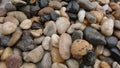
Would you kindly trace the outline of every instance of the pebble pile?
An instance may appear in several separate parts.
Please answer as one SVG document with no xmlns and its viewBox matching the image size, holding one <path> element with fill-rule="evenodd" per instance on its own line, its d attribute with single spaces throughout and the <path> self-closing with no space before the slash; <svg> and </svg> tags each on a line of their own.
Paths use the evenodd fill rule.
<svg viewBox="0 0 120 68">
<path fill-rule="evenodd" d="M 120 0 L 0 0 L 0 68 L 120 68 Z"/>
</svg>

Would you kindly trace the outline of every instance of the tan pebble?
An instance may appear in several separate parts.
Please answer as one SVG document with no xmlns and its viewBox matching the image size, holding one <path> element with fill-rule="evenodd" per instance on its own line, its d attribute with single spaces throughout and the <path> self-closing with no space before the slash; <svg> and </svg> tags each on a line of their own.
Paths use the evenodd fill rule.
<svg viewBox="0 0 120 68">
<path fill-rule="evenodd" d="M 3 28 L 3 32 L 1 32 L 5 35 L 8 35 L 16 31 L 17 27 L 17 25 L 13 23 L 9 22 L 5 22 L 2 27 Z"/>
<path fill-rule="evenodd" d="M 40 15 L 42 15 L 51 13 L 54 9 L 50 7 L 46 7 L 42 9 L 38 12 L 38 15 L 42 16 Z"/>
<path fill-rule="evenodd" d="M 0 68 L 7 68 L 6 64 L 4 63 L 6 62 L 0 62 Z"/>
<path fill-rule="evenodd" d="M 40 23 L 39 19 L 41 18 L 39 17 L 35 17 L 31 18 L 31 21 L 34 22 Z"/>
<path fill-rule="evenodd" d="M 98 24 L 91 24 L 91 27 L 96 28 L 94 29 L 100 30 L 101 26 Z"/>
<path fill-rule="evenodd" d="M 38 37 L 42 35 L 43 31 L 42 29 L 37 29 L 39 30 L 31 30 L 30 32 L 34 37 Z"/>
<path fill-rule="evenodd" d="M 16 32 L 14 32 L 11 38 L 7 44 L 9 46 L 14 46 L 19 39 L 21 38 L 22 32 L 20 29 L 17 29 Z"/>
<path fill-rule="evenodd" d="M 120 9 L 118 9 L 112 13 L 115 18 L 116 19 L 120 20 L 120 12 L 119 14 L 120 10 Z"/>
<path fill-rule="evenodd" d="M 79 59 L 83 57 L 83 56 L 87 54 L 87 50 L 92 50 L 93 46 L 92 48 L 92 44 L 91 46 L 87 41 L 80 39 L 78 39 L 74 41 L 71 47 L 71 52 L 73 57 Z"/>
<path fill-rule="evenodd" d="M 54 11 L 59 15 L 60 15 L 60 11 L 56 10 Z"/>
<path fill-rule="evenodd" d="M 109 0 L 97 0 L 100 2 L 104 4 L 109 3 L 111 1 Z"/>
<path fill-rule="evenodd" d="M 47 36 L 46 36 L 42 42 L 42 47 L 46 50 L 51 50 L 51 44 L 50 43 L 51 37 Z"/>
<path fill-rule="evenodd" d="M 38 44 L 42 43 L 42 41 L 43 41 L 45 37 L 43 36 L 37 38 L 35 38 L 34 41 L 37 45 Z"/>
<path fill-rule="evenodd" d="M 120 68 L 120 64 L 117 64 L 119 63 L 115 61 L 114 63 L 113 61 L 112 68 Z"/>
<path fill-rule="evenodd" d="M 100 68 L 111 68 L 111 66 L 106 62 L 102 61 L 100 64 Z"/>
<path fill-rule="evenodd" d="M 13 51 L 14 54 L 21 55 L 22 54 L 20 49 L 16 48 L 14 48 Z"/>
<path fill-rule="evenodd" d="M 61 16 L 69 19 L 69 17 L 67 13 L 66 12 L 66 8 L 64 7 L 63 6 L 60 10 L 60 15 L 61 13 L 60 17 Z"/>
<path fill-rule="evenodd" d="M 115 36 L 120 39 L 120 31 L 119 30 L 115 30 L 114 33 Z"/>
<path fill-rule="evenodd" d="M 30 0 L 31 5 L 32 4 L 36 3 L 36 0 Z"/>
<path fill-rule="evenodd" d="M 68 5 L 68 3 L 64 1 L 61 2 L 62 6 L 64 6 Z"/>
<path fill-rule="evenodd" d="M 58 47 L 59 43 L 59 38 L 60 38 L 57 34 L 53 34 L 51 38 L 51 45 L 58 48 L 59 46 Z"/>
<path fill-rule="evenodd" d="M 52 66 L 52 68 L 68 68 L 65 64 L 59 63 L 53 63 Z"/>
<path fill-rule="evenodd" d="M 106 47 L 103 52 L 103 55 L 106 56 L 111 56 L 111 53 Z"/>
<path fill-rule="evenodd" d="M 100 68 L 99 64 L 100 64 L 101 61 L 97 59 L 96 60 L 94 66 L 94 68 Z"/>
<path fill-rule="evenodd" d="M 69 68 L 79 68 L 79 64 L 76 60 L 72 59 L 70 59 L 66 61 L 66 65 L 67 64 Z"/>
<path fill-rule="evenodd" d="M 42 58 L 44 54 L 44 51 L 41 45 L 39 46 L 28 53 L 24 58 L 25 61 L 27 62 L 31 62 L 35 63 L 40 61 Z"/>
<path fill-rule="evenodd" d="M 13 54 L 13 52 L 11 48 L 9 47 L 7 47 L 4 51 L 1 57 L 1 60 L 6 60 L 7 58 Z"/>
<path fill-rule="evenodd" d="M 0 17 L 4 17 L 5 16 L 7 12 L 5 8 L 0 8 Z"/>
<path fill-rule="evenodd" d="M 23 63 L 23 65 L 19 68 L 37 68 L 37 66 L 35 64 L 31 63 Z"/>
<path fill-rule="evenodd" d="M 109 7 L 110 5 L 111 9 L 116 10 L 120 8 L 120 7 L 117 3 L 113 2 L 110 2 Z"/>
<path fill-rule="evenodd" d="M 52 48 L 51 53 L 53 63 L 54 62 L 59 62 L 57 63 L 64 62 L 64 58 L 63 60 L 61 56 L 60 57 L 59 49 L 57 48 Z"/>
<path fill-rule="evenodd" d="M 0 47 L 0 56 L 3 54 L 4 50 L 4 48 L 2 47 Z"/>
<path fill-rule="evenodd" d="M 20 25 L 21 28 L 24 29 L 29 29 L 32 25 L 32 21 L 29 19 L 27 19 L 23 21 Z"/>
<path fill-rule="evenodd" d="M 104 47 L 103 45 L 97 45 L 96 50 L 95 48 L 95 52 L 96 56 L 101 55 L 103 53 Z"/>
<path fill-rule="evenodd" d="M 0 23 L 3 23 L 4 22 L 4 18 L 6 17 L 0 17 Z"/>
</svg>

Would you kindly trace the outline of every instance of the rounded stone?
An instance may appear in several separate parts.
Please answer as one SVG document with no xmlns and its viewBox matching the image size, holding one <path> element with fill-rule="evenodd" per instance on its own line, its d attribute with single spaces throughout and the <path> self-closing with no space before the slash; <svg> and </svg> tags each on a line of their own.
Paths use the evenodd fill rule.
<svg viewBox="0 0 120 68">
<path fill-rule="evenodd" d="M 89 23 L 96 23 L 96 18 L 91 12 L 87 12 L 86 15 L 86 19 L 87 19 Z"/>
<path fill-rule="evenodd" d="M 76 60 L 72 59 L 70 59 L 66 61 L 66 65 L 67 64 L 69 68 L 79 68 L 79 64 Z"/>
<path fill-rule="evenodd" d="M 8 35 L 16 31 L 17 27 L 17 25 L 13 23 L 9 22 L 5 22 L 3 25 L 3 29 L 2 27 L 3 31 L 4 36 L 5 35 Z"/>
<path fill-rule="evenodd" d="M 27 19 L 23 21 L 20 25 L 21 28 L 24 29 L 29 29 L 32 25 L 32 21 L 29 19 Z"/>
<path fill-rule="evenodd" d="M 59 9 L 63 6 L 62 5 L 59 1 L 50 1 L 49 4 L 49 6 L 55 9 Z"/>
<path fill-rule="evenodd" d="M 96 56 L 98 56 L 102 54 L 104 50 L 104 46 L 102 45 L 97 45 L 96 50 L 95 48 L 95 52 Z"/>
<path fill-rule="evenodd" d="M 114 30 L 114 34 L 119 40 L 120 38 L 120 31 L 118 30 Z"/>
<path fill-rule="evenodd" d="M 102 61 L 100 64 L 100 68 L 111 68 L 111 66 L 106 62 Z"/>
<path fill-rule="evenodd" d="M 69 68 L 67 66 L 61 63 L 53 63 L 51 68 Z"/>
<path fill-rule="evenodd" d="M 115 20 L 115 25 L 114 23 L 115 28 L 120 29 L 120 20 Z"/>
<path fill-rule="evenodd" d="M 7 68 L 6 64 L 4 63 L 6 62 L 0 62 L 0 67 L 3 68 Z"/>
<path fill-rule="evenodd" d="M 57 34 L 53 34 L 51 37 L 51 45 L 58 48 L 59 46 L 58 47 L 59 43 L 59 38 L 60 38 Z"/>
<path fill-rule="evenodd" d="M 81 9 L 78 13 L 78 20 L 82 23 L 84 20 L 86 12 L 84 9 Z"/>
<path fill-rule="evenodd" d="M 42 35 L 43 34 L 43 30 L 41 29 L 37 29 L 39 30 L 31 30 L 30 32 L 34 37 L 38 37 Z"/>
<path fill-rule="evenodd" d="M 83 39 L 83 32 L 79 30 L 75 31 L 74 31 L 72 35 L 72 41 L 75 41 L 77 39 Z"/>
<path fill-rule="evenodd" d="M 105 48 L 103 52 L 103 55 L 107 57 L 110 56 L 111 56 L 111 54 L 109 50 Z"/>
<path fill-rule="evenodd" d="M 87 54 L 87 50 L 92 50 L 92 48 L 93 48 L 91 44 L 90 45 L 87 41 L 80 39 L 78 39 L 74 41 L 71 47 L 71 52 L 73 57 L 79 59 L 83 57 L 83 56 Z"/>
</svg>

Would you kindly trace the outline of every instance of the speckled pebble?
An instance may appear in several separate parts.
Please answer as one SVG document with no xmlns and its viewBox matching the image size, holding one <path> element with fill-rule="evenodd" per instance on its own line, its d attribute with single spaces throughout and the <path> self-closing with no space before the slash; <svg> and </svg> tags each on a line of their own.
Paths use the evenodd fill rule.
<svg viewBox="0 0 120 68">
<path fill-rule="evenodd" d="M 22 22 L 20 25 L 21 28 L 24 29 L 29 29 L 32 25 L 32 21 L 30 19 L 26 19 L 23 21 Z"/>
</svg>

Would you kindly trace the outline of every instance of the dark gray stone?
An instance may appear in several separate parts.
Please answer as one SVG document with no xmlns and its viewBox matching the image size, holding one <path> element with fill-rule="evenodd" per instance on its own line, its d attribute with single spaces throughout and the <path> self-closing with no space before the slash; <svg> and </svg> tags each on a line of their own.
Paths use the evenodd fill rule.
<svg viewBox="0 0 120 68">
<path fill-rule="evenodd" d="M 79 30 L 75 31 L 74 31 L 72 35 L 72 41 L 75 41 L 77 39 L 82 39 L 83 37 L 83 32 Z"/>
</svg>

